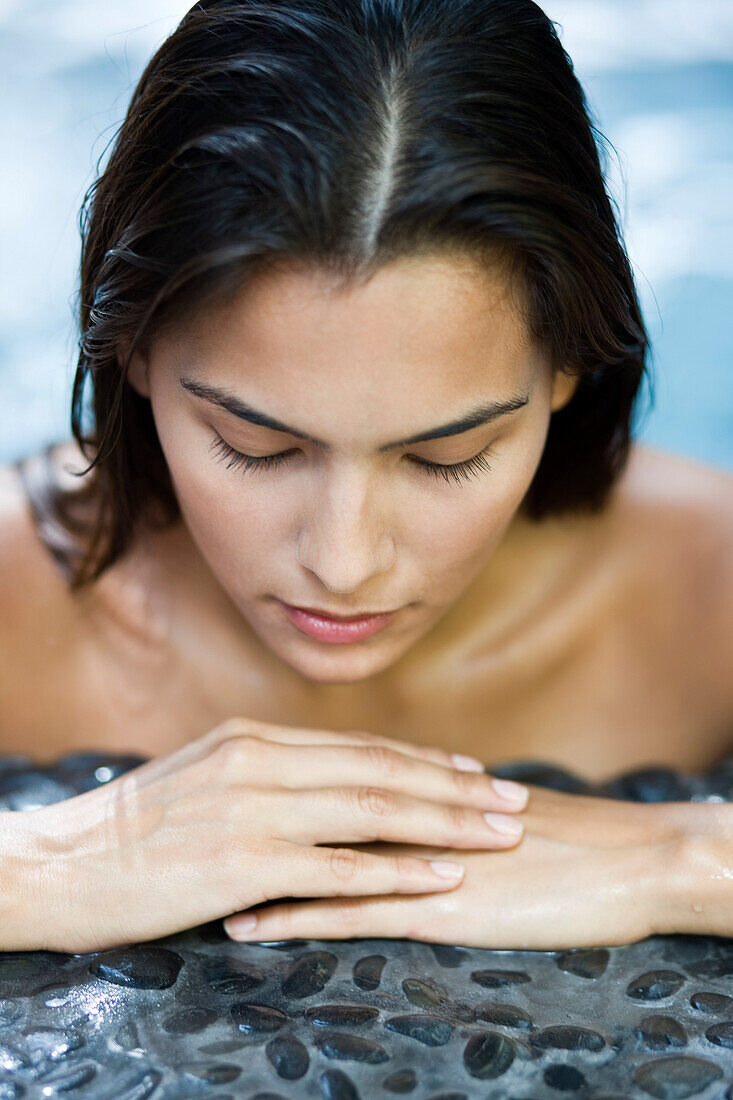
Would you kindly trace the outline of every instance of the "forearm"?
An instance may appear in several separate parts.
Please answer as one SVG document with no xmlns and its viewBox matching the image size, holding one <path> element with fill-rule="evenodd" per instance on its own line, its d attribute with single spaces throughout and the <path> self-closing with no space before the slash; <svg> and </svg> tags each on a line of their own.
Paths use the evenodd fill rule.
<svg viewBox="0 0 733 1100">
<path fill-rule="evenodd" d="M 669 849 L 669 856 L 656 879 L 659 892 L 654 913 L 656 931 L 665 934 L 681 933 L 733 937 L 733 803 L 691 803 L 675 802 L 656 806 L 661 816 L 669 823 L 676 839 Z"/>
</svg>

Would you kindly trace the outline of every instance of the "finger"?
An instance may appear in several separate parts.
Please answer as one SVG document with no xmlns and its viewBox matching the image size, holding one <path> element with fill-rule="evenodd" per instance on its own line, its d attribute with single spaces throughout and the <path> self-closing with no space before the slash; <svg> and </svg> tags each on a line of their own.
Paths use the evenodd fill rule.
<svg viewBox="0 0 733 1100">
<path fill-rule="evenodd" d="M 221 736 L 227 736 L 238 733 L 250 733 L 264 739 L 283 743 L 309 745 L 314 744 L 346 745 L 353 744 L 379 744 L 436 764 L 453 769 L 455 765 L 450 751 L 434 747 L 425 746 L 386 737 L 366 731 L 356 730 L 328 730 L 317 728 L 281 726 L 250 719 L 231 719 L 231 725 L 224 723 L 230 728 Z M 482 762 L 476 759 L 476 770 L 484 770 Z"/>
<path fill-rule="evenodd" d="M 423 893 L 427 891 L 451 891 L 461 881 L 465 868 L 453 860 L 422 858 L 408 854 L 373 854 L 344 847 L 311 847 L 289 842 L 274 841 L 268 853 L 268 893 L 270 897 L 312 898 L 315 887 L 320 897 Z M 459 870 L 457 875 L 449 872 Z"/>
<path fill-rule="evenodd" d="M 430 901 L 423 895 L 395 896 L 344 897 L 280 903 L 232 915 L 224 920 L 223 928 L 231 939 L 258 942 L 272 942 L 294 939 L 348 939 L 354 937 L 385 938 L 413 938 L 411 928 Z"/>
<path fill-rule="evenodd" d="M 465 804 L 484 811 L 516 812 L 525 808 L 529 792 L 520 787 L 520 799 L 504 798 L 491 776 L 441 766 L 379 744 L 357 745 L 308 745 L 307 768 L 302 757 L 276 741 L 265 741 L 255 738 L 247 739 L 253 751 L 248 754 L 245 746 L 242 763 L 248 783 L 272 786 L 274 776 L 279 786 L 293 790 L 312 789 L 315 775 L 320 786 L 352 786 L 373 785 L 408 794 L 416 798 L 459 805 Z"/>
<path fill-rule="evenodd" d="M 472 807 L 428 801 L 381 787 L 355 786 L 351 787 L 319 787 L 288 791 L 268 790 L 268 798 L 279 805 L 273 816 L 277 831 L 274 835 L 279 839 L 310 845 L 331 842 L 346 843 L 379 840 L 409 843 L 418 840 L 425 844 L 476 849 L 514 847 L 523 835 L 523 824 L 517 817 L 479 810 Z"/>
</svg>

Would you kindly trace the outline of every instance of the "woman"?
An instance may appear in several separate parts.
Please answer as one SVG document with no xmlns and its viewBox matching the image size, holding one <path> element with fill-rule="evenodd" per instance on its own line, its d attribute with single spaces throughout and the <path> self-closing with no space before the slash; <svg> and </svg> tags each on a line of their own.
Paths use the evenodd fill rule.
<svg viewBox="0 0 733 1100">
<path fill-rule="evenodd" d="M 5 750 L 50 758 L 83 746 L 141 753 L 152 759 L 104 787 L 32 813 L 2 816 L 6 890 L 2 947 L 85 951 L 160 936 L 227 914 L 226 931 L 245 939 L 244 917 L 260 918 L 250 938 L 393 936 L 488 947 L 549 949 L 630 942 L 660 930 L 731 935 L 729 884 L 733 830 L 729 804 L 632 804 L 527 787 L 513 801 L 485 775 L 461 772 L 527 756 L 566 765 L 596 781 L 647 762 L 703 769 L 731 747 L 732 479 L 723 472 L 631 444 L 630 424 L 649 345 L 628 261 L 606 191 L 583 93 L 549 18 L 530 0 L 292 0 L 278 4 L 206 0 L 195 5 L 143 73 L 105 169 L 84 205 L 79 354 L 69 443 L 3 471 L 2 621 L 9 661 L 0 701 Z M 465 868 L 461 880 L 436 877 L 430 857 Z M 84 384 L 92 386 L 92 431 L 82 430 Z"/>
</svg>

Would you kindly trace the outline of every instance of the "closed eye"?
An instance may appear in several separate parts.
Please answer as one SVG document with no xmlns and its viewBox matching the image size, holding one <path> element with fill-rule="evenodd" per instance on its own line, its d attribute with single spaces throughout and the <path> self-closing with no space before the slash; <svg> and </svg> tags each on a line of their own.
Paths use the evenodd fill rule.
<svg viewBox="0 0 733 1100">
<path fill-rule="evenodd" d="M 442 478 L 448 483 L 451 477 L 456 483 L 473 478 L 480 472 L 490 472 L 492 468 L 487 461 L 487 456 L 492 455 L 492 449 L 489 446 L 471 458 L 456 464 L 442 464 L 433 462 L 414 456 L 405 456 L 417 467 L 438 478 Z M 231 447 L 216 433 L 210 449 L 219 456 L 219 461 L 227 461 L 226 469 L 240 468 L 246 471 L 276 469 L 289 459 L 299 448 L 295 448 L 274 455 L 258 457 L 247 455 Z"/>
</svg>

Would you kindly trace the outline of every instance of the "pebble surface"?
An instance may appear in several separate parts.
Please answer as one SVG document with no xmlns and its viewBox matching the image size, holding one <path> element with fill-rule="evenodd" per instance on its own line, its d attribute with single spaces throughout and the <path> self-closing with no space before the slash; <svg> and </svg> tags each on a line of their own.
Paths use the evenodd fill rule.
<svg viewBox="0 0 733 1100">
<path fill-rule="evenodd" d="M 492 951 L 407 940 L 286 941 L 263 944 L 230 941 L 220 920 L 157 941 L 82 956 L 44 951 L 0 953 L 0 1100 L 35 1100 L 44 1096 L 88 1100 L 181 1100 L 205 1096 L 214 1100 L 288 1100 L 301 1097 L 340 1100 L 409 1096 L 417 1100 L 549 1100 L 565 1095 L 584 1100 L 679 1100 L 733 1100 L 733 939 L 687 935 L 655 936 L 629 946 L 555 951 Z M 535 760 L 494 767 L 493 775 L 562 790 L 637 801 L 696 800 L 732 801 L 733 755 L 706 773 L 693 776 L 653 767 L 593 786 L 571 773 Z M 0 757 L 0 810 L 24 811 L 81 793 L 144 762 L 142 757 L 77 753 L 42 768 L 23 755 Z"/>
</svg>

